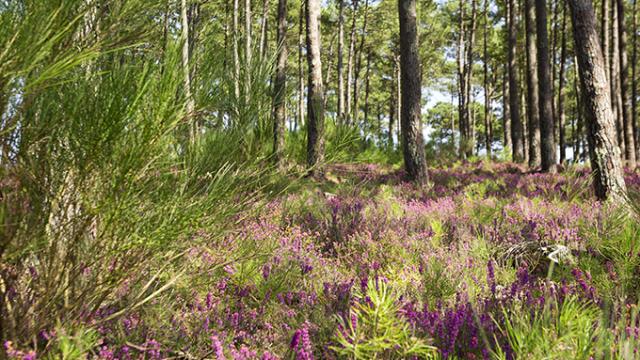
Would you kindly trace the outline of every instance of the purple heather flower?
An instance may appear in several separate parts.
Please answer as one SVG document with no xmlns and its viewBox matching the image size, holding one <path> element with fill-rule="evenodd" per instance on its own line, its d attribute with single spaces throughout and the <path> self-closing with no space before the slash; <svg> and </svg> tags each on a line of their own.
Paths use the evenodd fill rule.
<svg viewBox="0 0 640 360">
<path fill-rule="evenodd" d="M 493 260 L 489 260 L 487 264 L 487 283 L 489 284 L 491 291 L 492 295 L 496 296 L 496 287 L 495 274 L 494 269 Z"/>
<path fill-rule="evenodd" d="M 225 357 L 222 343 L 216 335 L 212 335 L 210 339 L 211 339 L 212 345 L 211 345 L 216 357 L 216 359 L 221 360 L 225 360 Z"/>
</svg>

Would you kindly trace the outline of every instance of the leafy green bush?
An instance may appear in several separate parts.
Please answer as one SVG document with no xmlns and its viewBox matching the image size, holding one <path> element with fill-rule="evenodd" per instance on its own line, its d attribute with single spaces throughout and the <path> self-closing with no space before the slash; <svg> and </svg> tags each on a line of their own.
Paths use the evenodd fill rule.
<svg viewBox="0 0 640 360">
<path fill-rule="evenodd" d="M 366 293 L 356 295 L 357 301 L 350 311 L 349 319 L 340 319 L 340 330 L 337 334 L 337 340 L 340 346 L 334 348 L 341 357 L 356 359 L 373 359 L 377 358 L 392 359 L 403 359 L 409 357 L 416 357 L 426 359 L 435 358 L 435 348 L 428 345 L 425 341 L 414 336 L 408 324 L 399 318 L 398 297 L 383 281 L 369 280 Z"/>
</svg>

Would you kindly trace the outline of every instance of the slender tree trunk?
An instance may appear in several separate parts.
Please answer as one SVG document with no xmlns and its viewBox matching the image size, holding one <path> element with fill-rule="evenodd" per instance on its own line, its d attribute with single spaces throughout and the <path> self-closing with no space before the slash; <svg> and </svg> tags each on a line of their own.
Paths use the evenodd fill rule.
<svg viewBox="0 0 640 360">
<path fill-rule="evenodd" d="M 238 38 L 239 24 L 238 13 L 239 15 L 239 0 L 233 0 L 233 20 L 232 24 L 233 44 L 232 48 L 233 48 L 234 76 L 234 97 L 235 95 L 234 104 L 234 116 L 237 118 L 239 115 L 239 108 L 238 103 L 240 99 L 240 67 Z"/>
<path fill-rule="evenodd" d="M 181 17 L 182 39 L 182 56 L 183 78 L 183 87 L 185 95 L 187 117 L 189 118 L 190 134 L 190 140 L 193 141 L 196 135 L 196 125 L 193 120 L 195 104 L 192 96 L 191 87 L 190 56 L 189 41 L 189 19 L 187 13 L 187 0 L 181 0 Z"/>
<path fill-rule="evenodd" d="M 605 71 L 606 65 L 603 58 L 596 30 L 595 15 L 590 0 L 569 0 L 572 14 L 574 37 L 579 66 L 580 76 L 586 110 L 591 164 L 594 175 L 594 185 L 596 196 L 602 200 L 611 199 L 617 202 L 622 202 L 626 190 L 619 150 L 615 143 L 615 125 L 611 109 L 609 89 Z"/>
<path fill-rule="evenodd" d="M 244 97 L 244 106 L 248 106 L 251 102 L 251 85 L 252 79 L 251 77 L 252 73 L 251 69 L 253 64 L 252 59 L 252 27 L 251 0 L 245 0 L 245 6 L 244 10 L 245 20 L 245 70 Z"/>
<path fill-rule="evenodd" d="M 329 49 L 325 68 L 326 70 L 325 80 L 323 84 L 325 85 L 324 104 L 325 109 L 329 98 L 330 87 L 332 75 L 333 61 L 334 56 L 335 34 L 334 35 L 329 42 Z"/>
<path fill-rule="evenodd" d="M 536 44 L 535 0 L 525 0 L 525 9 L 526 37 L 527 54 L 526 58 L 527 62 L 527 115 L 529 131 L 529 167 L 534 168 L 540 166 L 541 147 L 540 146 L 540 127 L 539 104 L 538 59 Z"/>
<path fill-rule="evenodd" d="M 344 79 L 343 59 L 344 47 L 344 0 L 339 0 L 338 46 L 337 73 L 338 71 L 338 96 L 337 111 L 338 121 L 340 124 L 344 124 L 344 104 L 345 100 Z"/>
<path fill-rule="evenodd" d="M 505 65 L 505 69 L 503 72 L 502 90 L 503 106 L 503 145 L 504 149 L 509 149 L 512 147 L 511 130 L 510 100 L 509 93 L 510 95 L 508 77 L 508 72 Z"/>
<path fill-rule="evenodd" d="M 389 95 L 389 112 L 388 135 L 388 140 L 387 138 L 389 149 L 394 149 L 394 142 L 393 135 L 394 127 L 396 116 L 396 105 L 397 101 L 396 98 L 397 96 L 395 87 L 397 86 L 394 78 L 393 82 L 393 86 L 391 86 L 391 92 Z M 394 71 L 393 77 L 395 78 L 395 66 Z"/>
<path fill-rule="evenodd" d="M 165 68 L 167 48 L 168 42 L 169 24 L 170 8 L 170 1 L 166 0 L 164 12 L 163 17 L 163 23 L 162 56 L 162 73 L 164 73 Z M 227 49 L 227 36 L 226 25 L 225 28 L 225 50 Z M 225 7 L 228 14 L 228 3 L 224 3 L 227 5 Z M 226 57 L 227 53 L 225 52 L 225 61 L 224 63 L 226 68 Z M 225 23 L 227 20 L 225 16 Z M 0 116 L 2 116 L 2 113 L 0 113 Z"/>
<path fill-rule="evenodd" d="M 600 42 L 602 45 L 602 50 L 604 57 L 605 65 L 606 63 L 605 70 L 607 79 L 610 79 L 610 71 L 609 67 L 610 61 L 610 32 L 609 28 L 610 26 L 609 22 L 610 12 L 609 4 L 611 0 L 601 0 L 601 25 Z"/>
<path fill-rule="evenodd" d="M 554 131 L 553 110 L 552 106 L 553 100 L 553 94 L 551 84 L 551 69 L 549 57 L 549 46 L 547 30 L 547 13 L 546 0 L 536 0 L 536 17 L 537 31 L 538 59 L 538 75 L 540 83 L 539 90 L 539 106 L 541 138 L 541 168 L 543 172 L 556 172 L 556 151 L 554 139 Z"/>
<path fill-rule="evenodd" d="M 484 89 L 484 96 L 485 100 L 484 109 L 485 142 L 485 147 L 488 159 L 492 159 L 492 144 L 490 130 L 491 116 L 491 94 L 489 80 L 489 65 L 488 42 L 488 34 L 490 26 L 489 21 L 489 0 L 484 0 L 484 19 L 485 25 L 483 35 L 483 59 L 484 73 L 483 77 Z"/>
<path fill-rule="evenodd" d="M 575 110 L 577 134 L 576 147 L 575 155 L 579 161 L 583 161 L 585 157 L 584 144 L 583 138 L 584 134 L 583 127 L 584 129 L 584 111 L 582 98 L 583 98 L 579 83 L 579 70 L 578 61 L 576 56 L 574 56 L 574 70 L 575 74 L 574 79 L 574 90 L 576 94 L 576 106 Z"/>
<path fill-rule="evenodd" d="M 263 0 L 263 4 L 262 13 L 260 38 L 259 49 L 259 53 L 260 59 L 259 64 L 263 65 L 266 61 L 267 45 L 268 28 L 269 0 Z"/>
<path fill-rule="evenodd" d="M 550 67 L 551 89 L 552 118 L 554 122 L 553 126 L 554 144 L 558 143 L 559 132 L 558 125 L 558 110 L 556 107 L 555 99 L 556 89 L 556 79 L 558 64 L 559 21 L 561 6 L 564 2 L 560 0 L 551 0 L 549 7 L 552 12 L 552 17 L 550 26 L 551 34 Z"/>
<path fill-rule="evenodd" d="M 559 69 L 558 103 L 557 107 L 558 115 L 557 121 L 559 130 L 560 156 L 560 163 L 562 164 L 566 159 L 565 119 L 564 99 L 565 95 L 564 89 L 566 81 L 565 76 L 565 66 L 567 54 L 567 43 L 566 39 L 567 21 L 566 7 L 563 2 L 562 16 L 561 39 L 561 51 Z"/>
<path fill-rule="evenodd" d="M 307 58 L 309 70 L 308 91 L 307 103 L 308 111 L 307 134 L 307 163 L 310 169 L 310 174 L 314 176 L 319 176 L 323 174 L 324 150 L 324 95 L 322 77 L 321 52 L 320 17 L 320 0 L 306 0 L 307 46 Z"/>
<path fill-rule="evenodd" d="M 287 0 L 278 0 L 278 13 L 277 18 L 278 24 L 277 33 L 278 57 L 274 85 L 273 111 L 274 127 L 274 144 L 273 153 L 276 164 L 281 168 L 283 164 L 283 152 L 285 145 L 285 129 L 286 89 L 287 47 Z"/>
<path fill-rule="evenodd" d="M 640 137 L 638 132 L 637 109 L 637 89 L 638 91 L 637 78 L 638 44 L 638 25 L 637 4 L 637 0 L 633 0 L 633 6 L 632 10 L 633 14 L 633 27 L 632 44 L 633 48 L 632 52 L 631 69 L 631 84 L 632 88 L 631 92 L 632 114 L 632 122 L 634 137 L 636 148 L 636 162 L 640 157 Z"/>
<path fill-rule="evenodd" d="M 351 29 L 349 50 L 348 54 L 347 71 L 347 87 L 345 97 L 346 97 L 345 118 L 347 124 L 351 124 L 352 114 L 352 104 L 351 100 L 352 86 L 354 66 L 355 44 L 356 40 L 356 24 L 358 5 L 358 0 L 352 0 L 353 5 Z"/>
<path fill-rule="evenodd" d="M 520 116 L 520 101 L 518 91 L 518 68 L 516 55 L 517 43 L 517 33 L 516 0 L 508 0 L 509 15 L 508 28 L 508 56 L 509 90 L 511 125 L 512 151 L 513 162 L 522 163 L 524 160 L 524 150 L 523 127 Z"/>
<path fill-rule="evenodd" d="M 366 35 L 369 4 L 369 0 L 365 0 L 364 13 L 364 18 L 363 22 L 362 33 L 359 46 L 357 47 L 355 58 L 356 58 L 355 65 L 353 85 L 353 110 L 352 108 L 354 123 L 356 124 L 358 123 L 359 113 L 359 103 L 360 91 L 359 80 L 362 64 L 362 55 L 365 44 Z"/>
<path fill-rule="evenodd" d="M 428 179 L 424 149 L 424 142 L 422 133 L 421 112 L 421 72 L 418 45 L 417 23 L 416 0 L 398 0 L 399 15 L 402 88 L 402 112 L 401 123 L 403 152 L 406 172 L 409 178 L 419 183 L 425 183 Z"/>
<path fill-rule="evenodd" d="M 306 0 L 302 0 L 300 6 L 299 28 L 298 39 L 298 119 L 295 125 L 295 129 L 297 132 L 298 125 L 303 126 L 305 119 L 304 93 L 305 83 L 303 54 L 305 41 L 303 24 L 306 16 L 305 5 Z"/>
<path fill-rule="evenodd" d="M 369 114 L 369 110 L 370 82 L 371 72 L 370 74 L 371 68 L 371 58 L 372 56 L 371 49 L 367 49 L 367 61 L 366 65 L 365 86 L 365 93 L 364 114 L 364 118 L 363 122 L 366 126 L 368 123 Z"/>
<path fill-rule="evenodd" d="M 465 131 L 468 136 L 467 146 L 465 150 L 465 157 L 468 158 L 473 156 L 473 150 L 475 146 L 475 116 L 473 105 L 473 101 L 471 101 L 472 91 L 473 61 L 473 50 L 475 42 L 475 38 L 477 22 L 477 0 L 471 0 L 471 20 L 469 28 L 469 40 L 467 46 L 466 55 L 467 57 L 465 75 L 466 75 L 465 88 L 467 103 L 466 127 Z"/>
<path fill-rule="evenodd" d="M 523 59 L 519 60 L 519 80 L 518 82 L 520 86 L 519 92 L 520 96 L 520 106 L 521 104 L 520 112 L 522 120 L 522 130 L 523 150 L 524 158 L 522 162 L 528 164 L 529 159 L 527 150 L 529 146 L 528 140 L 529 136 L 528 122 L 526 121 L 527 117 L 526 96 L 526 75 L 524 70 L 525 66 Z"/>
<path fill-rule="evenodd" d="M 394 62 L 395 66 L 396 76 L 396 118 L 397 126 L 398 142 L 400 142 L 400 127 L 402 112 L 402 79 L 401 74 L 400 55 L 398 54 L 395 58 Z"/>
<path fill-rule="evenodd" d="M 467 78 L 466 74 L 465 37 L 466 28 L 465 25 L 465 0 L 460 0 L 459 5 L 459 22 L 458 45 L 457 53 L 458 69 L 458 115 L 460 135 L 459 157 L 464 158 L 466 154 L 465 150 L 468 145 L 468 133 L 466 132 L 468 120 L 468 114 L 467 107 L 468 105 L 466 87 L 467 88 L 466 82 Z"/>
<path fill-rule="evenodd" d="M 625 155 L 625 145 L 623 121 L 621 110 L 621 105 L 620 69 L 620 55 L 618 11 L 615 1 L 613 2 L 611 8 L 612 17 L 611 21 L 612 25 L 611 33 L 612 39 L 611 43 L 610 70 L 610 85 L 612 109 L 616 123 L 617 143 L 621 150 L 621 154 Z"/>
<path fill-rule="evenodd" d="M 621 111 L 623 122 L 623 130 L 625 146 L 625 158 L 627 162 L 627 166 L 633 169 L 636 167 L 636 150 L 633 130 L 631 100 L 629 97 L 629 68 L 627 50 L 627 37 L 625 19 L 624 0 L 617 0 L 618 18 L 619 43 L 620 83 Z"/>
</svg>

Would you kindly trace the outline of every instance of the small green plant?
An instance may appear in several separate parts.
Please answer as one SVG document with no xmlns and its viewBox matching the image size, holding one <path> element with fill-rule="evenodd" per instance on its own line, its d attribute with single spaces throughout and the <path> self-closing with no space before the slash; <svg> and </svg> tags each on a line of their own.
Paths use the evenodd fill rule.
<svg viewBox="0 0 640 360">
<path fill-rule="evenodd" d="M 369 280 L 366 293 L 355 295 L 357 300 L 350 312 L 350 320 L 339 319 L 342 331 L 338 331 L 337 342 L 341 345 L 333 348 L 340 357 L 352 359 L 402 359 L 412 357 L 427 359 L 436 358 L 436 349 L 428 344 L 425 340 L 414 336 L 408 324 L 398 317 L 397 295 L 382 281 Z"/>
<path fill-rule="evenodd" d="M 600 317 L 600 310 L 590 304 L 580 302 L 574 298 L 567 298 L 562 303 L 550 302 L 541 309 L 533 311 L 526 307 L 511 308 L 510 310 L 504 309 L 504 324 L 496 323 L 506 335 L 508 342 L 518 359 L 591 359 L 596 349 L 596 345 L 594 341 L 597 337 L 597 324 Z M 495 355 L 496 359 L 506 359 L 507 355 L 502 349 L 498 349 Z"/>
<path fill-rule="evenodd" d="M 99 334 L 93 329 L 81 327 L 74 329 L 70 333 L 69 329 L 59 328 L 55 331 L 58 335 L 54 341 L 50 344 L 51 348 L 48 354 L 48 359 L 74 360 L 86 358 L 90 351 L 98 345 Z"/>
</svg>

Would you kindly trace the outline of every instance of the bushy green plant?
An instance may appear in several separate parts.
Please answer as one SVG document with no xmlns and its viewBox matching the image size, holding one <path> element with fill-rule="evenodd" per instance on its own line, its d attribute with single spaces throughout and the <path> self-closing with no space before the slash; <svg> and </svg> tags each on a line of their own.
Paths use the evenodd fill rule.
<svg viewBox="0 0 640 360">
<path fill-rule="evenodd" d="M 504 323 L 496 323 L 506 335 L 509 345 L 518 359 L 591 359 L 596 350 L 597 327 L 600 316 L 600 310 L 591 304 L 582 302 L 576 298 L 570 297 L 561 302 L 548 302 L 542 309 L 534 310 L 524 306 L 505 308 L 503 312 Z M 506 359 L 508 355 L 499 349 L 495 356 L 499 359 Z"/>
<path fill-rule="evenodd" d="M 340 346 L 334 348 L 341 357 L 355 359 L 403 359 L 409 357 L 416 357 L 426 359 L 435 358 L 435 348 L 429 346 L 425 340 L 414 336 L 408 324 L 399 317 L 398 297 L 386 283 L 382 281 L 369 280 L 366 293 L 356 295 L 357 301 L 350 312 L 350 318 L 346 320 L 340 319 L 341 329 L 337 334 L 337 340 Z"/>
</svg>

